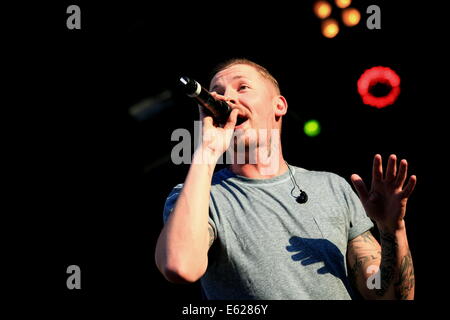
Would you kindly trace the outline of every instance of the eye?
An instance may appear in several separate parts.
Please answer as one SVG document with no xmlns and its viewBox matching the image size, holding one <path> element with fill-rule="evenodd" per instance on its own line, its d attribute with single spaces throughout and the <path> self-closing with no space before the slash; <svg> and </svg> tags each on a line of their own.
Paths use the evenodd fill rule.
<svg viewBox="0 0 450 320">
<path fill-rule="evenodd" d="M 243 84 L 239 86 L 239 91 L 245 90 L 251 88 L 247 85 Z"/>
</svg>

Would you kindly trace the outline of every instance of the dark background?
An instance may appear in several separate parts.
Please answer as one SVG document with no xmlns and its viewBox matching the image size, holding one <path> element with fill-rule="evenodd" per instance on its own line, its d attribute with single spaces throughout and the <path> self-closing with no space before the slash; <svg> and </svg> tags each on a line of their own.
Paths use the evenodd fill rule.
<svg viewBox="0 0 450 320">
<path fill-rule="evenodd" d="M 439 97 L 444 55 L 442 49 L 445 38 L 438 35 L 436 6 L 415 5 L 410 2 L 354 1 L 352 6 L 361 10 L 362 18 L 358 26 L 351 28 L 343 27 L 335 39 L 326 39 L 321 35 L 319 21 L 312 13 L 312 1 L 242 2 L 238 1 L 198 3 L 184 2 L 145 3 L 129 2 L 117 3 L 76 1 L 19 8 L 21 20 L 9 25 L 11 31 L 20 31 L 19 36 L 12 38 L 19 62 L 10 64 L 18 69 L 10 83 L 18 84 L 16 97 L 26 105 L 17 111 L 14 137 L 21 143 L 11 144 L 20 154 L 16 162 L 20 170 L 10 189 L 16 191 L 14 216 L 25 237 L 15 237 L 21 249 L 14 252 L 21 259 L 10 262 L 22 275 L 14 280 L 20 292 L 62 298 L 68 303 L 104 299 L 151 299 L 157 306 L 174 300 L 195 301 L 201 298 L 198 285 L 173 285 L 164 280 L 157 270 L 154 261 L 154 249 L 162 223 L 162 211 L 165 199 L 172 187 L 184 180 L 188 166 L 171 164 L 170 150 L 177 144 L 169 139 L 176 128 L 187 128 L 192 132 L 193 122 L 197 117 L 195 104 L 177 91 L 175 85 L 179 75 L 188 75 L 207 86 L 211 68 L 223 60 L 234 57 L 246 57 L 268 68 L 278 80 L 290 107 L 283 126 L 283 148 L 285 157 L 289 163 L 309 169 L 335 172 L 350 181 L 351 173 L 359 173 L 369 184 L 373 155 L 379 152 L 385 160 L 391 153 L 408 160 L 411 174 L 418 175 L 418 185 L 408 204 L 407 229 L 416 271 L 416 300 L 428 300 L 442 297 L 437 290 L 444 282 L 436 277 L 445 268 L 441 246 L 445 241 L 442 204 L 444 198 L 438 193 L 445 165 L 442 120 L 445 101 Z M 364 70 L 377 65 L 390 67 L 401 76 L 401 93 L 395 105 L 379 110 L 363 104 L 356 90 L 356 82 Z M 168 89 L 173 95 L 167 106 L 140 122 L 129 114 L 129 108 L 143 99 L 160 94 Z M 66 288 L 66 267 L 72 264 L 80 265 L 82 273 L 82 291 L 71 291 Z M 381 30 L 368 30 L 364 24 L 369 15 L 364 11 L 370 3 L 381 7 Z M 68 30 L 66 9 L 72 3 L 81 7 L 81 30 Z M 303 123 L 312 118 L 319 120 L 323 131 L 318 137 L 310 138 L 303 134 Z M 38 269 L 32 287 L 27 275 Z"/>
</svg>

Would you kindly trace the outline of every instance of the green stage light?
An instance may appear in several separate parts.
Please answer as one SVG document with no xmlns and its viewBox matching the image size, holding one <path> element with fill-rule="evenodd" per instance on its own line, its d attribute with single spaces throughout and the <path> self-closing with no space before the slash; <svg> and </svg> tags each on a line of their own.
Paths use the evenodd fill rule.
<svg viewBox="0 0 450 320">
<path fill-rule="evenodd" d="M 317 120 L 308 120 L 304 125 L 304 132 L 307 136 L 312 137 L 314 137 L 320 134 L 321 129 L 320 124 Z"/>
</svg>

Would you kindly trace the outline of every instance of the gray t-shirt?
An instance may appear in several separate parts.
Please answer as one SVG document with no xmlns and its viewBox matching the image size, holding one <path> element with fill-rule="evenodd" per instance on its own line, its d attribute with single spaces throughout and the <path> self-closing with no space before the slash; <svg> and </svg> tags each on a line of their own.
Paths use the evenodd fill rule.
<svg viewBox="0 0 450 320">
<path fill-rule="evenodd" d="M 299 194 L 298 187 L 291 193 L 294 186 L 288 170 L 282 175 L 268 179 L 252 179 L 236 175 L 228 169 L 219 170 L 213 176 L 210 195 L 210 211 L 209 222 L 213 227 L 216 239 L 209 251 L 208 269 L 201 279 L 202 290 L 208 299 L 225 299 L 306 300 L 351 299 L 352 293 L 347 277 L 346 254 L 348 241 L 373 227 L 371 220 L 367 217 L 360 201 L 347 182 L 336 174 L 326 172 L 310 171 L 294 166 L 289 166 L 299 187 L 307 193 L 308 201 L 302 205 L 297 202 L 295 196 Z M 166 201 L 163 217 L 165 223 L 183 186 L 179 184 L 172 191 Z"/>
</svg>

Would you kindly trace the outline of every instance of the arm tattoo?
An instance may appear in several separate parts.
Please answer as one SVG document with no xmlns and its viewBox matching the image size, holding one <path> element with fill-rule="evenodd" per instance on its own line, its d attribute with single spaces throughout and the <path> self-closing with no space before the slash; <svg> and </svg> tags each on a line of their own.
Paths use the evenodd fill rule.
<svg viewBox="0 0 450 320">
<path fill-rule="evenodd" d="M 380 236 L 382 249 L 381 254 L 382 256 L 380 268 L 381 278 L 381 288 L 374 291 L 379 296 L 383 296 L 386 292 L 392 282 L 395 273 L 396 265 L 397 246 L 398 246 L 395 236 L 393 234 L 380 231 Z"/>
<path fill-rule="evenodd" d="M 371 260 L 374 260 L 379 258 L 370 254 L 369 256 L 365 256 L 359 257 L 355 259 L 355 263 L 349 268 L 348 275 L 349 280 L 352 287 L 352 288 L 356 289 L 358 288 L 357 284 L 357 280 L 358 276 L 359 275 L 363 274 L 363 269 L 365 264 Z"/>
<path fill-rule="evenodd" d="M 349 248 L 354 249 L 360 249 L 364 247 L 364 244 L 373 244 L 377 243 L 372 234 L 370 231 L 366 231 L 349 243 Z M 360 245 L 363 244 L 363 246 Z"/>
<path fill-rule="evenodd" d="M 381 250 L 372 251 L 366 249 L 376 242 L 369 230 L 349 243 L 350 254 L 353 255 L 354 261 L 349 267 L 348 275 L 353 288 L 357 288 L 357 279 L 366 273 L 365 269 L 369 264 L 379 265 L 380 286 L 371 291 L 378 297 L 384 297 L 393 286 L 393 292 L 398 299 L 406 299 L 410 298 L 415 286 L 415 278 L 412 258 L 409 249 L 406 255 L 402 257 L 399 256 L 397 237 L 393 234 L 380 231 Z M 400 257 L 402 262 L 399 263 Z"/>
<path fill-rule="evenodd" d="M 214 234 L 214 232 L 211 225 L 209 224 L 208 224 L 209 240 L 209 247 L 211 247 L 215 239 Z"/>
<path fill-rule="evenodd" d="M 403 300 L 408 298 L 410 293 L 413 289 L 415 285 L 415 281 L 414 268 L 413 266 L 411 252 L 408 250 L 408 254 L 402 258 L 402 260 L 399 272 L 399 277 L 398 282 L 394 284 L 397 293 L 399 298 Z"/>
<path fill-rule="evenodd" d="M 370 231 L 367 231 L 362 234 L 361 235 L 361 240 L 359 240 L 367 243 L 374 243 L 373 238 L 373 236 Z"/>
<path fill-rule="evenodd" d="M 381 251 L 377 249 L 377 251 L 370 254 L 359 256 L 355 256 L 355 262 L 349 266 L 348 274 L 350 282 L 353 288 L 357 289 L 357 276 L 365 273 L 363 269 L 369 262 L 374 260 L 379 261 L 381 256 Z M 349 243 L 349 248 L 350 252 L 358 251 L 364 248 L 364 244 L 369 244 L 378 245 L 371 232 L 367 231 Z"/>
</svg>

